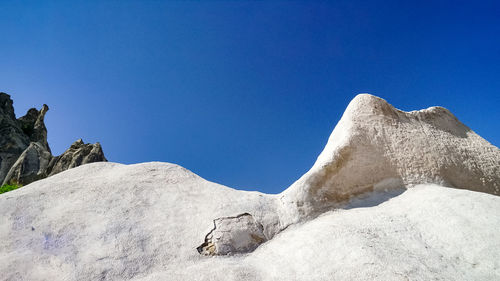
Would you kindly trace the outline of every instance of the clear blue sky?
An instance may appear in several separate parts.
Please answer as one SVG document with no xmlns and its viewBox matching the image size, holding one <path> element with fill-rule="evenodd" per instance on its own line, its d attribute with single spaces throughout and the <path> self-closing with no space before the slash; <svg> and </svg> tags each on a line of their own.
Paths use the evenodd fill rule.
<svg viewBox="0 0 500 281">
<path fill-rule="evenodd" d="M 447 107 L 463 122 L 496 146 L 500 145 L 500 1 L 425 1 L 229 2 L 105 1 L 0 1 L 0 90 L 12 95 L 18 117 L 29 109 L 46 103 L 51 107 L 46 119 L 49 132 L 49 142 L 55 155 L 61 153 L 80 136 L 87 142 L 101 142 L 109 161 L 124 163 L 162 161 L 180 164 L 207 179 L 236 188 L 276 193 L 284 189 L 308 170 L 325 144 L 329 135 L 349 101 L 358 93 L 367 92 L 384 98 L 401 110 L 412 110 L 437 105 Z"/>
</svg>

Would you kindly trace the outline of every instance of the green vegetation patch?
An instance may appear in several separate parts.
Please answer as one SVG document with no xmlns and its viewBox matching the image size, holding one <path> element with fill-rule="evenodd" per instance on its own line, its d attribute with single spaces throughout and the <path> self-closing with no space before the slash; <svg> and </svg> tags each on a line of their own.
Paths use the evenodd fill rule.
<svg viewBox="0 0 500 281">
<path fill-rule="evenodd" d="M 15 184 L 7 184 L 0 187 L 0 194 L 17 189 L 21 187 L 21 185 Z"/>
</svg>

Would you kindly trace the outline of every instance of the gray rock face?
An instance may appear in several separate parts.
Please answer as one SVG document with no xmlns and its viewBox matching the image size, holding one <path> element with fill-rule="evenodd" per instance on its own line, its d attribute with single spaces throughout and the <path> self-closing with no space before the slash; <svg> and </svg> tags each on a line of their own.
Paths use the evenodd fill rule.
<svg viewBox="0 0 500 281">
<path fill-rule="evenodd" d="M 0 181 L 2 181 L 18 158 L 28 146 L 30 142 L 28 136 L 24 133 L 15 117 L 13 105 L 13 102 L 9 95 L 0 92 Z"/>
<path fill-rule="evenodd" d="M 49 166 L 49 176 L 56 174 L 65 170 L 79 166 L 84 164 L 96 162 L 106 162 L 107 160 L 104 155 L 101 145 L 99 143 L 91 144 L 85 144 L 81 138 L 72 144 L 68 150 L 67 150 L 61 155 L 53 158 Z"/>
<path fill-rule="evenodd" d="M 50 152 L 41 144 L 37 142 L 31 142 L 27 149 L 22 153 L 14 164 L 5 178 L 5 183 L 14 182 L 19 183 L 17 184 L 25 185 L 37 180 L 47 177 L 47 169 L 49 166 L 49 164 L 53 157 Z"/>
<path fill-rule="evenodd" d="M 72 144 L 70 148 L 61 155 L 56 157 L 52 156 L 50 148 L 47 140 L 47 129 L 44 123 L 44 119 L 45 115 L 50 108 L 44 104 L 40 110 L 33 108 L 29 109 L 25 116 L 16 119 L 13 106 L 13 102 L 11 98 L 8 94 L 0 92 L 0 183 L 4 184 L 13 183 L 18 183 L 24 185 L 71 168 L 88 163 L 103 161 L 107 161 L 99 143 L 93 144 L 84 144 L 81 139 Z"/>
<path fill-rule="evenodd" d="M 30 142 L 37 142 L 41 144 L 46 150 L 50 152 L 50 149 L 47 140 L 47 129 L 44 123 L 44 119 L 45 115 L 49 109 L 47 105 L 44 104 L 39 112 L 36 108 L 30 108 L 25 116 L 19 118 L 18 121 L 19 124 L 24 133 L 29 137 Z"/>
</svg>

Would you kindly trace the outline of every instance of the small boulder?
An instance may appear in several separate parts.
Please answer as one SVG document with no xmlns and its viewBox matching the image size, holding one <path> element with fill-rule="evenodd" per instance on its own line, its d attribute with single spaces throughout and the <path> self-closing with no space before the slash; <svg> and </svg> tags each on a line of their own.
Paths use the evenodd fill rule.
<svg viewBox="0 0 500 281">
<path fill-rule="evenodd" d="M 255 220 L 253 216 L 247 213 L 245 213 L 234 217 L 227 217 L 219 218 L 214 220 L 214 228 L 209 232 L 205 238 L 205 242 L 197 248 L 198 252 L 203 255 L 228 255 L 238 253 L 246 253 L 251 252 L 257 248 L 261 244 L 268 240 L 267 239 L 263 232 L 263 226 L 259 222 Z"/>
</svg>

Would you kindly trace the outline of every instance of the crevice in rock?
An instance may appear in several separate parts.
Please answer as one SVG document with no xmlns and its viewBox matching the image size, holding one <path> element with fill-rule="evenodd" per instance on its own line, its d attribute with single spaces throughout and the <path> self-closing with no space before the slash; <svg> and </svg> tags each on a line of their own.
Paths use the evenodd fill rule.
<svg viewBox="0 0 500 281">
<path fill-rule="evenodd" d="M 253 251 L 261 244 L 267 241 L 264 231 L 263 225 L 259 222 L 249 213 L 245 213 L 231 217 L 223 217 L 213 220 L 214 227 L 205 237 L 204 243 L 197 247 L 197 251 L 201 254 L 206 256 L 225 255 L 229 255 L 239 253 L 248 253 Z"/>
</svg>

